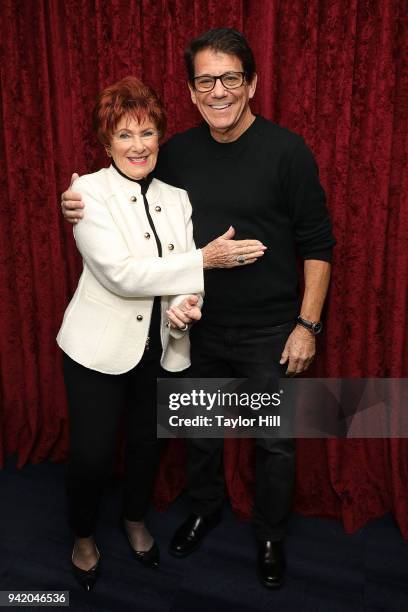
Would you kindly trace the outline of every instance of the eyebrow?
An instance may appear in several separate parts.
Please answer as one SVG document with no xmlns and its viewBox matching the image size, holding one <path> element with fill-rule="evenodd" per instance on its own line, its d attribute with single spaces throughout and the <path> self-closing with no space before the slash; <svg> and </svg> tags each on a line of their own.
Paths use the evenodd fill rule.
<svg viewBox="0 0 408 612">
<path fill-rule="evenodd" d="M 218 77 L 223 76 L 227 74 L 232 73 L 242 72 L 243 71 L 239 71 L 230 69 L 218 75 L 214 75 L 209 73 L 200 74 L 195 76 L 194 78 L 207 77 Z"/>
<path fill-rule="evenodd" d="M 125 128 L 122 128 L 116 129 L 116 132 L 126 131 L 127 132 L 134 133 L 132 132 L 134 131 L 129 128 L 123 127 Z M 156 128 L 152 125 L 153 126 L 146 127 L 139 131 L 145 132 L 143 131 L 152 130 L 156 130 Z"/>
</svg>

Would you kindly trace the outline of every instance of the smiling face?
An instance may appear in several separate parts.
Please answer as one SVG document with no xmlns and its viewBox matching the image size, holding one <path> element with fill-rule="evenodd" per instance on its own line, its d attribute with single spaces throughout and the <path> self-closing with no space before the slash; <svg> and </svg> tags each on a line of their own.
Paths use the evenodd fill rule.
<svg viewBox="0 0 408 612">
<path fill-rule="evenodd" d="M 251 83 L 246 83 L 235 89 L 226 89 L 218 78 L 212 91 L 205 93 L 198 92 L 189 84 L 192 101 L 197 107 L 203 118 L 210 127 L 210 131 L 215 140 L 222 142 L 229 142 L 237 139 L 251 124 L 254 118 L 249 106 L 249 101 L 255 93 L 257 79 L 255 75 Z M 204 75 L 219 76 L 228 72 L 243 72 L 243 67 L 241 61 L 237 56 L 215 51 L 209 48 L 198 52 L 194 58 L 195 77 Z"/>
<path fill-rule="evenodd" d="M 130 178 L 139 180 L 145 177 L 153 170 L 156 165 L 159 147 L 159 138 L 158 131 L 154 123 L 148 118 L 141 123 L 137 122 L 132 116 L 124 116 L 119 122 L 110 140 L 110 146 L 105 148 L 111 155 L 116 165 L 120 171 Z"/>
</svg>

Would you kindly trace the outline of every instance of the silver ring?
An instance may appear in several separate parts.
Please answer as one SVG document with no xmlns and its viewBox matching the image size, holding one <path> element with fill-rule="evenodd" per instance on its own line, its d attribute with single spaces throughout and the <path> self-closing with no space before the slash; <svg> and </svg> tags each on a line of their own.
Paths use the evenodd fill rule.
<svg viewBox="0 0 408 612">
<path fill-rule="evenodd" d="M 179 331 L 186 331 L 188 328 L 188 324 L 185 324 L 184 327 L 180 328 L 179 327 Z"/>
<path fill-rule="evenodd" d="M 236 261 L 240 264 L 246 263 L 245 262 L 245 256 L 243 255 L 238 255 L 236 259 Z"/>
</svg>

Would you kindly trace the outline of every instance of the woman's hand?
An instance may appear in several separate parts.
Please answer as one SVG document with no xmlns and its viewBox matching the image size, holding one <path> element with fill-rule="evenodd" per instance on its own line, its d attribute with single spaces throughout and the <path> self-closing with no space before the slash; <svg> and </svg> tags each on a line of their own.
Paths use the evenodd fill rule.
<svg viewBox="0 0 408 612">
<path fill-rule="evenodd" d="M 267 247 L 257 240 L 234 240 L 232 239 L 235 234 L 235 229 L 231 226 L 225 233 L 202 248 L 203 260 L 203 265 L 204 269 L 222 268 L 230 268 L 254 263 L 260 257 L 262 257 Z"/>
<path fill-rule="evenodd" d="M 197 295 L 190 295 L 184 299 L 181 303 L 176 306 L 171 307 L 170 309 L 166 311 L 170 325 L 170 327 L 184 331 L 186 330 L 188 325 L 201 319 L 201 310 L 197 305 L 199 299 Z"/>
</svg>

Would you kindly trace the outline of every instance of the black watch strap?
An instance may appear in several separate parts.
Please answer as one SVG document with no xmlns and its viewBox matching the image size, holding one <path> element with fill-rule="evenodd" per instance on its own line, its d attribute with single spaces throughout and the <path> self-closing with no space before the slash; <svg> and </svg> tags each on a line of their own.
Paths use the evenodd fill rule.
<svg viewBox="0 0 408 612">
<path fill-rule="evenodd" d="M 323 326 L 322 322 L 320 321 L 316 322 L 312 322 L 305 319 L 300 316 L 298 316 L 296 320 L 298 324 L 304 327 L 310 331 L 313 335 L 317 335 L 322 332 Z"/>
</svg>

